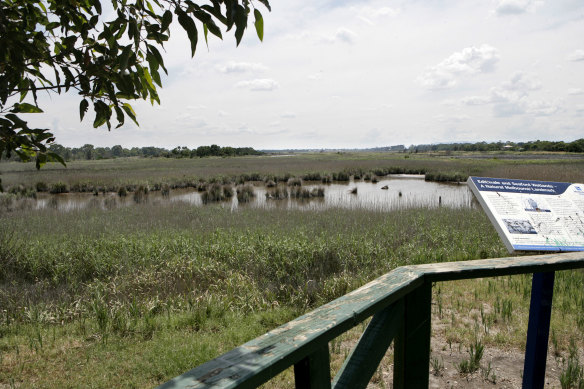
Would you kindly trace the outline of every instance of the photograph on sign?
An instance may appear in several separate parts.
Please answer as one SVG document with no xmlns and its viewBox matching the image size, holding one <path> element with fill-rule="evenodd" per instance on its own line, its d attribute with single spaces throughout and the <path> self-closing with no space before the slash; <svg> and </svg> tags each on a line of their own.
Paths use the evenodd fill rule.
<svg viewBox="0 0 584 389">
<path fill-rule="evenodd" d="M 485 211 L 510 252 L 523 251 L 584 251 L 584 185 L 568 183 L 481 177 L 469 177 L 467 182 L 471 190 Z"/>
</svg>

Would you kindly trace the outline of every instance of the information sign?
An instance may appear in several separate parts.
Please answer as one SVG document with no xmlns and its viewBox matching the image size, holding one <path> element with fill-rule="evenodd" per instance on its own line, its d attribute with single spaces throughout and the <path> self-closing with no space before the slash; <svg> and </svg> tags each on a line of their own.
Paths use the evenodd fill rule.
<svg viewBox="0 0 584 389">
<path fill-rule="evenodd" d="M 567 183 L 479 177 L 469 177 L 467 183 L 485 211 L 508 249 L 512 253 L 516 251 L 584 251 L 584 185 Z"/>
</svg>

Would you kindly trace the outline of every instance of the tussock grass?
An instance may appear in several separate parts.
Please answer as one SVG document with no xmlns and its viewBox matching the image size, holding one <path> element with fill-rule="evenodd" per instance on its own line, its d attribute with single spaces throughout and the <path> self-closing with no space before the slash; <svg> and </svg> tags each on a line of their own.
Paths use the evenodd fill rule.
<svg viewBox="0 0 584 389">
<path fill-rule="evenodd" d="M 161 188 L 165 182 L 171 189 L 197 187 L 200 180 L 239 185 L 252 181 L 264 181 L 285 182 L 292 177 L 318 178 L 319 174 L 324 184 L 340 177 L 344 180 L 351 176 L 358 181 L 362 177 L 367 180 L 375 175 L 382 177 L 391 174 L 426 174 L 427 179 L 452 181 L 463 180 L 470 175 L 575 182 L 584 182 L 584 159 L 572 154 L 573 159 L 567 159 L 561 154 L 508 154 L 504 157 L 516 159 L 500 159 L 501 155 L 484 153 L 452 153 L 448 155 L 434 154 L 404 155 L 400 153 L 332 153 L 304 154 L 275 158 L 270 156 L 227 158 L 180 159 L 154 158 L 123 158 L 93 161 L 70 161 L 67 168 L 57 164 L 48 164 L 38 172 L 32 163 L 0 162 L 3 183 L 5 190 L 21 184 L 33 187 L 38 181 L 50 186 L 59 182 L 66 184 L 72 192 L 93 192 L 95 188 L 103 188 L 108 192 L 116 192 L 121 185 L 130 190 L 145 182 L 152 188 Z"/>
<path fill-rule="evenodd" d="M 237 198 L 240 203 L 244 203 L 249 202 L 255 197 L 255 193 L 253 185 L 249 184 L 238 186 L 236 191 L 237 193 Z"/>
<path fill-rule="evenodd" d="M 230 209 L 219 206 L 191 207 L 183 203 L 154 204 L 150 202 L 113 209 L 90 208 L 63 213 L 53 209 L 38 210 L 22 209 L 0 214 L 0 383 L 24 386 L 65 387 L 88 381 L 95 387 L 128 386 L 153 386 L 183 372 L 313 308 L 342 295 L 401 265 L 507 256 L 506 251 L 483 211 L 474 209 L 422 208 L 388 212 L 336 209 L 312 212 L 277 209 Z M 478 338 L 486 346 L 523 347 L 531 283 L 529 275 L 438 283 L 433 289 L 434 328 L 442 328 L 444 338 L 455 344 L 470 345 Z M 558 355 L 565 355 L 573 338 L 577 346 L 583 348 L 584 324 L 581 314 L 584 303 L 584 271 L 557 272 L 553 306 L 552 327 Z M 572 358 L 572 371 L 578 366 Z"/>
</svg>

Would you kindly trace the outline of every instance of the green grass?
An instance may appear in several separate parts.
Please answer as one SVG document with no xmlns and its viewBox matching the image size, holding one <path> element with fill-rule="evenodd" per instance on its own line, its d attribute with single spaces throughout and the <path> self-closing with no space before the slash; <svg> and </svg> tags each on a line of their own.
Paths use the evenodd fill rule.
<svg viewBox="0 0 584 389">
<path fill-rule="evenodd" d="M 463 180 L 470 175 L 515 178 L 524 178 L 576 182 L 584 182 L 584 159 L 564 159 L 562 154 L 526 155 L 519 153 L 506 153 L 501 156 L 521 157 L 522 159 L 499 159 L 497 154 L 476 153 L 469 155 L 455 153 L 451 155 L 428 154 L 374 153 L 357 152 L 353 153 L 320 153 L 278 157 L 266 156 L 227 158 L 201 158 L 189 159 L 157 158 L 125 158 L 90 161 L 71 161 L 66 168 L 59 164 L 48 164 L 38 172 L 32 163 L 0 162 L 0 174 L 5 190 L 20 184 L 33 188 L 37 186 L 50 188 L 57 183 L 65 184 L 70 190 L 91 192 L 97 190 L 117 191 L 121 186 L 136 187 L 144 184 L 156 189 L 165 184 L 175 187 L 196 187 L 200 179 L 239 184 L 255 180 L 285 181 L 292 176 L 328 181 L 334 179 L 348 180 L 348 175 L 363 177 L 381 176 L 391 173 L 426 173 L 431 180 Z"/>
<path fill-rule="evenodd" d="M 377 211 L 333 209 L 312 212 L 278 209 L 231 209 L 218 206 L 193 207 L 183 203 L 144 203 L 107 210 L 92 208 L 62 213 L 52 208 L 36 211 L 24 208 L 0 214 L 0 385 L 31 387 L 132 387 L 156 385 L 347 292 L 397 267 L 411 264 L 508 256 L 505 249 L 483 211 L 475 209 L 412 209 L 385 213 Z M 528 275 L 439 283 L 433 287 L 434 323 L 445 324 L 444 338 L 463 347 L 480 338 L 485 347 L 524 347 L 531 281 Z M 584 271 L 565 271 L 557 272 L 552 317 L 553 343 L 558 355 L 567 355 L 572 338 L 578 348 L 583 348 Z M 567 380 L 576 377 L 578 362 L 574 357 L 566 362 Z M 547 175 L 567 165 L 550 165 Z"/>
</svg>

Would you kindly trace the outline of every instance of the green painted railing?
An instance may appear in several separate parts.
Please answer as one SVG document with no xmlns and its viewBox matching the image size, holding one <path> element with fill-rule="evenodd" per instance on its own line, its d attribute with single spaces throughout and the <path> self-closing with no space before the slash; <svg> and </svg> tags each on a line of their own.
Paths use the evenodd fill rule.
<svg viewBox="0 0 584 389">
<path fill-rule="evenodd" d="M 429 380 L 431 311 L 431 292 L 433 282 L 533 273 L 550 273 L 560 270 L 584 268 L 584 252 L 569 253 L 430 264 L 400 267 L 352 292 L 314 310 L 183 374 L 160 386 L 162 388 L 254 388 L 269 380 L 290 366 L 294 366 L 296 388 L 365 388 L 376 370 L 392 341 L 394 341 L 394 388 L 427 388 Z M 372 316 L 372 320 L 337 375 L 331 380 L 328 342 Z"/>
</svg>

